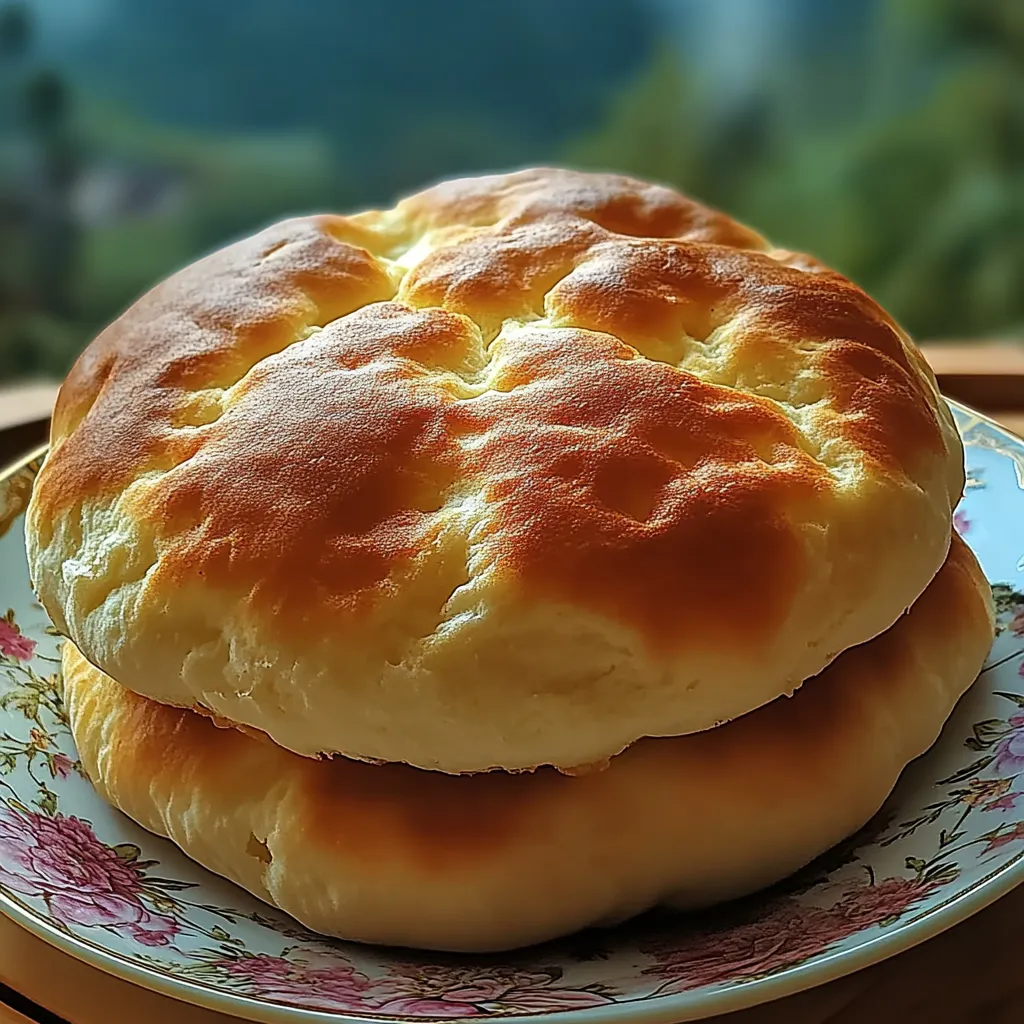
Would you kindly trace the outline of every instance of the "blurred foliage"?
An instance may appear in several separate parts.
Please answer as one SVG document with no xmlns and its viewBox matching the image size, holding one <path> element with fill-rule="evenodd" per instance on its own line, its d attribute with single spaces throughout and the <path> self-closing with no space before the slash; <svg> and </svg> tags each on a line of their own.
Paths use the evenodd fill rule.
<svg viewBox="0 0 1024 1024">
<path fill-rule="evenodd" d="M 662 30 L 642 0 L 520 0 L 518 4 L 446 0 L 447 19 L 417 0 L 395 0 L 391 5 L 293 0 L 286 18 L 275 0 L 106 0 L 112 15 L 91 35 L 47 51 L 35 24 L 42 2 L 0 0 L 0 377 L 62 374 L 86 340 L 156 280 L 196 256 L 281 215 L 378 204 L 413 186 L 449 174 L 547 161 L 617 170 L 675 185 L 746 220 L 780 244 L 813 252 L 863 284 L 919 338 L 1024 333 L 1024 3 L 1019 0 L 836 0 L 818 19 L 843 11 L 828 35 L 808 36 L 798 48 L 772 55 L 753 87 L 729 96 L 682 32 Z M 811 0 L 778 0 L 777 9 L 792 8 L 803 30 Z M 567 48 L 588 58 L 566 64 Z"/>
<path fill-rule="evenodd" d="M 665 51 L 612 108 L 606 124 L 566 148 L 566 159 L 580 166 L 619 169 L 671 183 L 746 220 L 781 244 L 810 251 L 861 283 L 920 338 L 1024 332 L 1024 4 L 1017 0 L 891 0 L 880 15 L 873 63 L 862 74 L 886 77 L 885 60 L 898 60 L 901 66 L 888 95 L 869 97 L 860 110 L 853 102 L 829 123 L 808 127 L 807 118 L 795 115 L 784 83 L 768 83 L 756 100 L 727 118 L 701 117 L 706 105 L 687 85 L 680 54 Z"/>
<path fill-rule="evenodd" d="M 86 110 L 81 120 L 94 149 L 104 157 L 98 169 L 114 175 L 113 188 L 125 189 L 116 172 L 125 170 L 144 192 L 164 194 L 162 202 L 150 195 L 141 197 L 143 209 L 103 217 L 84 234 L 79 295 L 86 323 L 102 324 L 171 270 L 241 234 L 295 210 L 340 208 L 349 204 L 325 140 L 313 134 L 238 137 L 189 133 L 136 122 L 100 107 Z"/>
<path fill-rule="evenodd" d="M 623 76 L 633 73 L 650 48 L 652 29 L 643 0 L 464 0 L 367 2 L 358 0 L 111 0 L 116 16 L 67 55 L 65 65 L 101 95 L 115 97 L 137 116 L 212 132 L 247 133 L 291 131 L 297 126 L 323 134 L 334 146 L 343 172 L 361 191 L 383 197 L 421 183 L 404 165 L 433 177 L 457 167 L 471 171 L 513 161 L 541 160 L 559 140 L 598 113 Z M 501 143 L 509 132 L 516 148 Z"/>
</svg>

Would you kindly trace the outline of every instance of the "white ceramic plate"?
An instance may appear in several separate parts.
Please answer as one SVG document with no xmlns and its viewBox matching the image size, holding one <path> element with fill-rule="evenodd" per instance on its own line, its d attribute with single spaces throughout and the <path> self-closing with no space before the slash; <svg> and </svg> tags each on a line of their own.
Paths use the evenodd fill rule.
<svg viewBox="0 0 1024 1024">
<path fill-rule="evenodd" d="M 962 921 L 1024 879 L 1024 444 L 982 418 L 958 409 L 956 415 L 967 445 L 969 484 L 956 524 L 976 551 L 996 591 L 1000 632 L 981 679 L 961 702 L 935 748 L 908 768 L 882 813 L 863 832 L 775 890 L 699 917 L 649 916 L 633 924 L 502 957 L 447 956 L 382 950 L 324 940 L 191 862 L 170 843 L 148 833 L 101 801 L 82 776 L 56 687 L 58 641 L 29 587 L 21 515 L 38 461 L 25 462 L 0 480 L 0 883 L 0 909 L 44 940 L 114 975 L 183 1000 L 254 1020 L 291 1023 L 372 1018 L 407 1022 L 452 1017 L 550 1018 L 545 1024 L 639 1024 L 691 1020 L 762 1002 L 818 984 L 892 955 Z"/>
</svg>

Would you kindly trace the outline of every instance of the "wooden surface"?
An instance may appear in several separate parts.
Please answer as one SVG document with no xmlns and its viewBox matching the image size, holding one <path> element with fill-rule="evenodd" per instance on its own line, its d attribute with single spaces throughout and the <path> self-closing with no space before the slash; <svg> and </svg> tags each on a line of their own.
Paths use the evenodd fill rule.
<svg viewBox="0 0 1024 1024">
<path fill-rule="evenodd" d="M 1024 411 L 1024 344 L 994 344 L 962 345 L 937 343 L 924 346 L 923 350 L 938 378 L 945 394 L 970 406 L 991 410 Z"/>
<path fill-rule="evenodd" d="M 989 908 L 929 942 L 867 970 L 779 1002 L 719 1018 L 725 1024 L 1011 1024 L 1024 1024 L 1024 890 L 1023 886 Z M 120 981 L 62 954 L 0 916 L 0 984 L 0 1024 L 60 1024 L 107 1024 L 114 1021 L 150 1024 L 227 1024 L 232 1018 L 186 1005 Z M 975 407 L 1024 436 L 1024 345 L 925 345 L 925 351 L 946 394 Z M 44 383 L 0 391 L 0 465 L 45 440 L 49 413 L 57 388 Z"/>
<path fill-rule="evenodd" d="M 0 430 L 5 430 L 13 426 L 49 417 L 58 387 L 53 382 L 34 382 L 0 388 Z"/>
</svg>

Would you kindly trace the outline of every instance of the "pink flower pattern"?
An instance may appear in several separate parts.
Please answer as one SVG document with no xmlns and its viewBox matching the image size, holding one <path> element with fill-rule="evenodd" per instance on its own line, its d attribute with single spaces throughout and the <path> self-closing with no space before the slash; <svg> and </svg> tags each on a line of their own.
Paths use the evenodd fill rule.
<svg viewBox="0 0 1024 1024">
<path fill-rule="evenodd" d="M 299 955 L 293 959 L 265 954 L 252 956 L 225 957 L 209 963 L 211 969 L 222 974 L 228 984 L 264 998 L 281 1002 L 294 1002 L 300 994 L 302 1005 L 317 1009 L 354 1009 L 363 1004 L 365 991 L 369 986 L 369 979 L 355 970 L 348 962 L 338 957 L 319 955 Z"/>
<path fill-rule="evenodd" d="M 982 851 L 982 855 L 990 853 L 1008 844 L 1024 839 L 1024 822 L 1018 822 L 1011 826 L 1008 830 L 999 832 L 989 837 Z"/>
<path fill-rule="evenodd" d="M 0 654 L 14 659 L 20 662 L 28 662 L 33 656 L 36 645 L 35 641 L 23 635 L 15 624 L 6 618 L 0 617 Z"/>
<path fill-rule="evenodd" d="M 74 770 L 74 762 L 65 754 L 58 752 L 49 760 L 49 769 L 53 778 L 67 779 Z"/>
<path fill-rule="evenodd" d="M 650 946 L 643 951 L 654 957 L 656 964 L 646 972 L 669 980 L 659 991 L 667 993 L 759 977 L 800 963 L 861 930 L 897 917 L 938 888 L 938 883 L 926 883 L 911 879 L 891 878 L 876 885 L 860 885 L 847 890 L 840 899 L 828 907 L 806 906 L 793 897 L 783 897 L 760 907 L 729 927 L 697 928 L 683 941 L 676 937 Z"/>
<path fill-rule="evenodd" d="M 395 972 L 391 978 L 376 985 L 376 992 L 389 997 L 380 1007 L 381 1012 L 398 1012 L 420 1016 L 437 1014 L 437 1004 L 445 1008 L 445 1016 L 477 1016 L 489 1008 L 515 1010 L 519 1012 L 548 1013 L 604 1005 L 614 1000 L 608 995 L 593 989 L 576 989 L 559 985 L 558 972 L 535 972 L 506 967 L 462 968 L 436 966 L 416 966 L 408 971 Z M 423 995 L 428 996 L 429 1010 L 424 1003 Z"/>
<path fill-rule="evenodd" d="M 987 812 L 994 811 L 1005 811 L 1014 809 L 1017 802 L 1024 794 L 1017 792 L 1012 792 L 1004 795 L 983 805 L 982 810 Z"/>
<path fill-rule="evenodd" d="M 340 957 L 302 948 L 287 951 L 287 955 L 224 956 L 207 962 L 207 969 L 222 974 L 231 986 L 263 998 L 317 1009 L 363 1011 L 395 1016 L 439 1018 L 475 1017 L 503 1009 L 537 1013 L 554 1012 L 603 1005 L 613 1001 L 610 996 L 588 989 L 574 989 L 557 985 L 558 973 L 523 972 L 508 968 L 450 968 L 433 965 L 394 969 L 384 978 L 372 980 Z"/>
<path fill-rule="evenodd" d="M 1024 770 L 1024 712 L 1013 716 L 1008 720 L 1009 732 L 1001 739 L 996 748 L 993 768 L 996 772 L 1016 775 Z"/>
<path fill-rule="evenodd" d="M 145 946 L 167 945 L 181 928 L 175 918 L 150 912 L 140 899 L 142 874 L 112 849 L 99 841 L 88 824 L 80 819 L 59 814 L 53 816 L 0 804 L 0 884 L 15 893 L 43 899 L 54 918 L 63 924 L 110 928 L 126 934 Z"/>
<path fill-rule="evenodd" d="M 87 821 L 57 812 L 57 796 L 34 777 L 40 788 L 37 810 L 0 798 L 0 886 L 13 894 L 41 900 L 51 918 L 66 928 L 102 928 L 145 947 L 173 949 L 174 959 L 160 958 L 167 970 L 265 1000 L 320 1010 L 375 1014 L 411 1020 L 484 1017 L 512 1013 L 543 1014 L 595 1007 L 638 995 L 587 983 L 571 984 L 558 967 L 524 970 L 505 965 L 425 962 L 415 957 L 388 956 L 386 967 L 363 971 L 343 951 L 276 925 L 261 915 L 237 915 L 279 930 L 304 944 L 278 953 L 248 951 L 244 938 L 198 926 L 178 900 L 165 894 L 183 883 L 147 879 L 146 869 L 156 862 L 137 861 L 138 848 L 104 845 Z M 644 998 L 751 980 L 791 967 L 821 954 L 862 930 L 898 919 L 956 876 L 957 863 L 939 858 L 916 862 L 915 874 L 852 885 L 823 907 L 808 897 L 783 895 L 698 919 L 707 922 L 642 941 L 637 952 L 646 959 Z M 1016 777 L 1024 773 L 1024 708 L 1022 704 L 1010 718 L 982 723 L 971 742 L 991 754 L 974 776 L 961 779 L 948 804 L 974 812 L 1012 812 L 1023 793 L 1012 791 Z M 57 783 L 81 770 L 58 746 L 53 727 L 36 712 L 24 712 L 31 725 L 22 755 L 38 757 Z M 7 659 L 8 671 L 27 676 L 30 697 L 53 685 L 30 668 L 37 642 L 23 635 L 10 614 L 0 618 L 0 654 Z M 981 837 L 961 842 L 982 857 L 1024 839 L 1024 823 L 1006 819 Z M 183 933 L 217 940 L 219 949 L 179 948 L 176 939 Z M 1010 634 L 1024 637 L 1024 609 L 1008 609 Z M 971 524 L 958 512 L 957 529 L 966 533 Z M 46 705 L 59 719 L 59 704 Z"/>
</svg>

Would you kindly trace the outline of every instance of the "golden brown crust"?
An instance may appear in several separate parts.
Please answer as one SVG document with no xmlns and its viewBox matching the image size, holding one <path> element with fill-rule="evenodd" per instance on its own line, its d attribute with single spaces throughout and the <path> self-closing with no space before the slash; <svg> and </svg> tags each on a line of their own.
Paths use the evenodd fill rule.
<svg viewBox="0 0 1024 1024">
<path fill-rule="evenodd" d="M 385 212 L 292 220 L 211 256 L 154 289 L 89 346 L 60 392 L 48 457 L 30 510 L 29 543 L 34 579 L 45 607 L 95 662 L 141 693 L 179 705 L 202 704 L 304 753 L 335 751 L 455 771 L 582 764 L 614 754 L 642 734 L 701 730 L 791 690 L 844 648 L 886 629 L 941 565 L 962 480 L 962 449 L 928 370 L 890 318 L 853 284 L 809 260 L 771 249 L 752 231 L 669 190 L 617 177 L 542 170 L 440 185 Z M 461 751 L 459 739 L 477 728 L 474 715 L 507 729 Z M 588 686 L 597 694 L 573 742 L 565 725 L 586 711 Z M 419 723 L 445 721 L 451 731 L 418 735 Z M 281 696 L 288 671 L 297 695 Z M 407 726 L 390 701 L 409 707 Z M 585 664 L 575 647 L 595 650 Z"/>
<path fill-rule="evenodd" d="M 614 234 L 658 238 L 677 238 L 754 249 L 767 248 L 763 239 L 753 231 L 720 212 L 712 210 L 668 188 L 613 174 L 588 174 L 556 168 L 537 168 L 509 174 L 448 181 L 402 201 L 397 208 L 398 220 L 411 224 L 414 230 L 446 228 L 451 225 L 488 226 L 505 220 L 513 225 L 548 219 L 570 218 L 590 222 Z"/>
<path fill-rule="evenodd" d="M 314 929 L 359 940 L 467 950 L 505 948 L 552 937 L 589 924 L 616 921 L 660 902 L 692 907 L 751 891 L 790 873 L 863 824 L 880 806 L 905 764 L 931 746 L 955 702 L 975 677 L 992 640 L 991 591 L 968 547 L 955 537 L 945 566 L 908 614 L 885 634 L 840 656 L 811 686 L 720 728 L 685 738 L 641 741 L 603 770 L 572 779 L 545 768 L 527 775 L 491 774 L 455 777 L 398 765 L 370 766 L 342 759 L 319 761 L 290 754 L 266 739 L 218 728 L 198 715 L 141 699 L 89 665 L 69 642 L 64 649 L 65 698 L 82 763 L 102 794 L 143 825 L 176 841 L 189 855 L 287 911 Z"/>
</svg>

